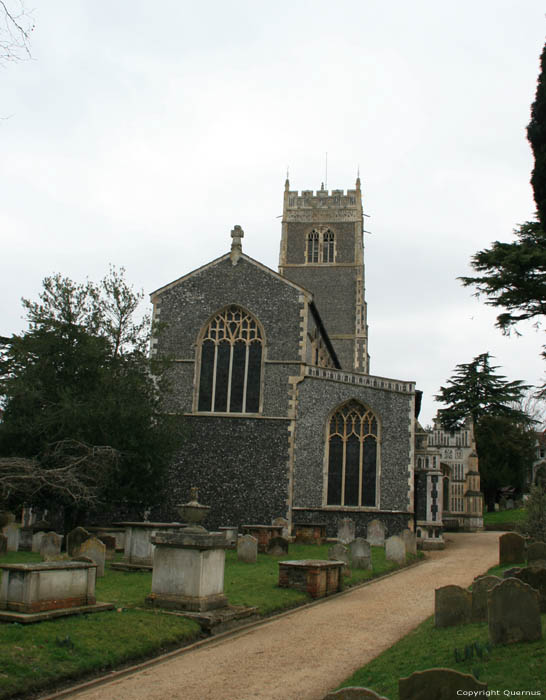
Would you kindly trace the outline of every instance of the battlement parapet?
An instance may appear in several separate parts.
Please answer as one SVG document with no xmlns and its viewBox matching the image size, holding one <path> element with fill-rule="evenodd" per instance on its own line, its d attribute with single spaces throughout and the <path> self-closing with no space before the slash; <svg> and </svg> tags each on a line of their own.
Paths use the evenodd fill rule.
<svg viewBox="0 0 546 700">
<path fill-rule="evenodd" d="M 360 192 L 355 189 L 346 191 L 342 190 L 332 190 L 331 191 L 320 189 L 315 194 L 313 190 L 302 190 L 301 194 L 297 191 L 286 191 L 286 208 L 296 209 L 301 208 L 336 207 L 349 208 L 359 208 L 361 205 Z"/>
</svg>

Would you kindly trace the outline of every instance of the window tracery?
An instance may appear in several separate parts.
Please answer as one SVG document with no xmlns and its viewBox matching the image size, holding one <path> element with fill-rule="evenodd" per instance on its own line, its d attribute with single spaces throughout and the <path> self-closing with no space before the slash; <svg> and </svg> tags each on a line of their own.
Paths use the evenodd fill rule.
<svg viewBox="0 0 546 700">
<path fill-rule="evenodd" d="M 328 460 L 327 505 L 355 506 L 376 507 L 376 501 L 378 458 L 378 422 L 373 412 L 355 400 L 351 400 L 337 409 L 330 419 L 327 444 Z"/>
<path fill-rule="evenodd" d="M 335 233 L 329 228 L 320 227 L 314 229 L 307 234 L 306 245 L 306 263 L 333 263 L 335 260 Z"/>
<path fill-rule="evenodd" d="M 200 351 L 200 372 L 198 396 L 198 411 L 228 413 L 258 413 L 260 409 L 260 393 L 264 338 L 258 322 L 255 318 L 238 306 L 232 305 L 216 314 L 208 324 L 202 335 Z"/>
</svg>

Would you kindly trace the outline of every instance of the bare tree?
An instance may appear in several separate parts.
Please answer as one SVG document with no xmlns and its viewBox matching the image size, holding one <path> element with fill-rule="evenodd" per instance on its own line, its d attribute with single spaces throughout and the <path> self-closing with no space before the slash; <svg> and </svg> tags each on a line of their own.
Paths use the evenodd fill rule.
<svg viewBox="0 0 546 700">
<path fill-rule="evenodd" d="M 35 458 L 7 457 L 0 458 L 0 502 L 5 502 L 9 500 L 30 501 L 45 492 L 65 502 L 76 504 L 92 504 L 97 501 L 100 484 L 108 471 L 116 465 L 120 454 L 110 447 L 94 446 L 75 440 L 63 440 L 49 446 L 41 455 Z"/>
<path fill-rule="evenodd" d="M 30 50 L 30 36 L 35 26 L 31 15 L 26 9 L 22 0 L 0 0 L 0 65 L 10 62 L 23 60 L 31 57 Z"/>
</svg>

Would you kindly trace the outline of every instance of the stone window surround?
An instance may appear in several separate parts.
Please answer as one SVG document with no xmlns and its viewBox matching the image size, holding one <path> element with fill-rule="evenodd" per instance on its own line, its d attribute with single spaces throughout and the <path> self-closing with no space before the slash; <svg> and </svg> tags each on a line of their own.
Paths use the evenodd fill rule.
<svg viewBox="0 0 546 700">
<path fill-rule="evenodd" d="M 265 332 L 263 326 L 257 317 L 240 304 L 230 303 L 212 313 L 203 325 L 199 332 L 195 346 L 194 390 L 193 394 L 192 413 L 202 415 L 230 416 L 231 415 L 240 417 L 258 416 L 263 413 L 264 388 L 265 376 L 265 365 L 267 361 L 267 348 Z M 203 342 L 211 324 L 214 319 L 221 314 L 225 312 L 232 307 L 236 307 L 255 322 L 258 328 L 259 338 L 262 348 L 259 388 L 259 406 L 257 412 L 247 413 L 246 411 L 236 412 L 227 411 L 221 412 L 212 410 L 208 411 L 199 410 L 199 391 L 201 371 L 201 361 Z M 245 373 L 249 370 L 247 365 Z"/>
<path fill-rule="evenodd" d="M 381 511 L 380 494 L 381 468 L 381 421 L 375 412 L 361 401 L 355 398 L 352 398 L 337 405 L 330 413 L 327 418 L 324 432 L 325 440 L 323 471 L 322 509 L 336 511 L 336 510 L 365 512 Z M 375 506 L 365 505 L 327 504 L 328 492 L 330 430 L 331 421 L 334 414 L 348 404 L 353 402 L 358 403 L 362 408 L 362 414 L 371 413 L 376 422 L 376 463 L 375 502 Z M 361 484 L 362 474 L 362 455 L 361 453 L 360 464 L 359 484 Z M 359 490 L 359 501 L 361 497 L 361 487 Z M 342 496 L 343 494 L 343 481 L 342 483 Z M 344 463 L 343 470 L 346 468 Z"/>
<path fill-rule="evenodd" d="M 314 226 L 311 230 L 307 231 L 305 235 L 305 264 L 312 265 L 327 265 L 335 263 L 337 255 L 337 251 L 336 242 L 337 238 L 334 230 L 329 226 Z"/>
</svg>

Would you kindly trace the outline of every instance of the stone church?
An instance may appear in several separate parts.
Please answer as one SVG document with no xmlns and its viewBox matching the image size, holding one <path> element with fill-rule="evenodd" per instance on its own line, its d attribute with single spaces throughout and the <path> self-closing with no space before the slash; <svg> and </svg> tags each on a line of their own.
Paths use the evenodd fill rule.
<svg viewBox="0 0 546 700">
<path fill-rule="evenodd" d="M 358 535 L 366 536 L 366 525 L 373 519 L 382 519 L 390 535 L 409 527 L 415 530 L 415 434 L 420 393 L 413 382 L 370 375 L 364 264 L 362 189 L 358 178 L 354 190 L 293 191 L 285 182 L 279 273 L 244 254 L 242 228 L 234 226 L 231 251 L 151 293 L 154 321 L 161 330 L 152 342 L 152 356 L 172 359 L 170 392 L 165 398 L 165 409 L 181 418 L 187 430 L 187 440 L 173 463 L 169 483 L 170 502 L 165 513 L 175 517 L 174 504 L 186 501 L 191 486 L 198 486 L 200 501 L 212 507 L 208 527 L 268 523 L 280 515 L 295 523 L 326 523 L 328 536 L 334 536 L 339 518 L 354 518 Z M 436 492 L 436 511 L 425 505 L 425 518 L 432 518 L 438 527 L 430 536 L 441 538 L 441 496 L 426 473 L 419 490 L 425 503 Z"/>
</svg>

